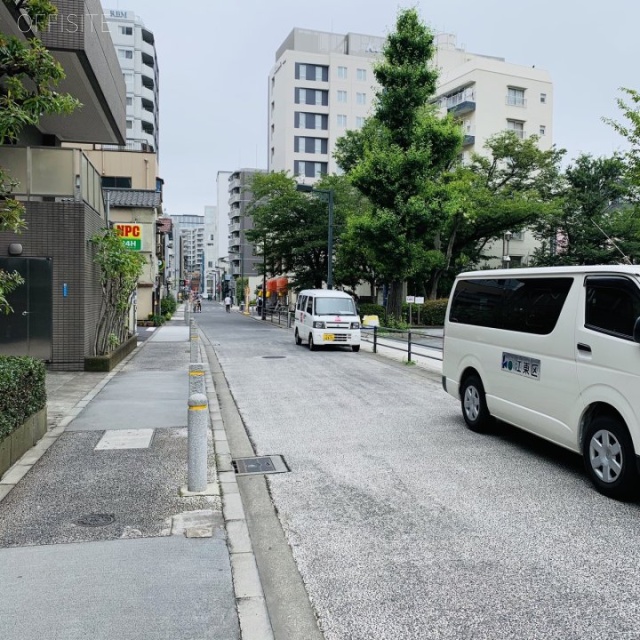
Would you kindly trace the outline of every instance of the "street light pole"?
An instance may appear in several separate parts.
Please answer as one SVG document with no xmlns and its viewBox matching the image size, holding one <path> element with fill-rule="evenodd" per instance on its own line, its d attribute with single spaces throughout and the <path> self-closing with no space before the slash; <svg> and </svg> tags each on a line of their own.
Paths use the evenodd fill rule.
<svg viewBox="0 0 640 640">
<path fill-rule="evenodd" d="M 328 236 L 327 249 L 328 253 L 327 258 L 327 289 L 333 289 L 333 237 L 334 215 L 334 189 L 316 189 L 309 185 L 301 184 L 296 184 L 296 191 L 311 193 L 319 193 L 327 196 L 328 204 Z"/>
</svg>

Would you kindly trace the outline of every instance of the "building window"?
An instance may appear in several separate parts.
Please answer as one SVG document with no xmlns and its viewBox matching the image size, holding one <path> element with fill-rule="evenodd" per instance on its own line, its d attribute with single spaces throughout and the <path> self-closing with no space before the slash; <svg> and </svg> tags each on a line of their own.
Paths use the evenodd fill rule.
<svg viewBox="0 0 640 640">
<path fill-rule="evenodd" d="M 347 126 L 347 115 L 342 114 L 338 114 L 337 117 L 337 124 L 339 128 L 346 128 Z"/>
<path fill-rule="evenodd" d="M 133 106 L 133 97 L 129 96 L 127 96 L 126 99 L 126 105 L 129 106 Z"/>
<path fill-rule="evenodd" d="M 544 125 L 540 125 L 539 130 L 539 134 L 540 136 L 544 136 L 546 133 L 546 126 Z"/>
<path fill-rule="evenodd" d="M 321 81 L 328 82 L 328 74 L 329 66 L 300 63 L 296 63 L 295 74 L 296 79 L 315 81 Z"/>
<path fill-rule="evenodd" d="M 547 101 L 547 94 L 545 93 L 540 93 L 540 102 L 542 103 L 546 103 Z"/>
<path fill-rule="evenodd" d="M 133 59 L 133 51 L 129 49 L 118 49 L 118 54 L 120 58 L 127 59 Z"/>
<path fill-rule="evenodd" d="M 318 90 L 314 89 L 296 88 L 295 91 L 295 104 L 303 104 L 319 106 L 328 106 L 328 91 Z"/>
<path fill-rule="evenodd" d="M 296 136 L 294 139 L 294 151 L 298 153 L 317 154 L 327 154 L 327 149 L 328 141 L 325 139 L 312 137 Z"/>
<path fill-rule="evenodd" d="M 358 70 L 357 68 L 357 80 L 360 81 L 366 81 L 367 77 L 367 74 L 366 69 L 359 68 Z"/>
<path fill-rule="evenodd" d="M 133 121 L 131 120 L 126 120 L 126 128 L 129 130 L 133 129 Z"/>
<path fill-rule="evenodd" d="M 365 118 L 363 117 L 357 116 L 356 119 L 356 127 L 357 129 L 361 129 L 364 125 L 364 122 Z"/>
<path fill-rule="evenodd" d="M 131 177 L 122 177 L 102 176 L 102 188 L 111 188 L 132 189 L 132 181 Z"/>
<path fill-rule="evenodd" d="M 133 28 L 129 26 L 120 26 L 119 29 L 121 34 L 131 36 L 129 35 L 133 35 Z"/>
<path fill-rule="evenodd" d="M 526 106 L 525 94 L 525 90 L 520 88 L 508 87 L 508 94 L 506 99 L 506 103 L 511 106 L 524 107 Z"/>
<path fill-rule="evenodd" d="M 294 128 L 328 130 L 328 115 L 302 112 L 296 112 L 294 116 Z"/>
<path fill-rule="evenodd" d="M 524 129 L 524 122 L 515 120 L 507 120 L 507 129 L 515 132 L 518 138 L 523 139 L 525 138 Z"/>
<path fill-rule="evenodd" d="M 337 95 L 337 99 L 338 103 L 346 103 L 347 101 L 347 91 L 345 90 L 338 90 Z"/>
<path fill-rule="evenodd" d="M 294 176 L 302 176 L 312 178 L 317 178 L 327 174 L 328 168 L 328 163 L 324 162 L 294 161 Z"/>
<path fill-rule="evenodd" d="M 356 101 L 358 105 L 365 105 L 366 103 L 366 93 L 357 93 L 356 96 Z"/>
<path fill-rule="evenodd" d="M 341 79 L 347 79 L 347 67 L 343 66 L 339 66 L 338 69 L 338 78 Z"/>
</svg>

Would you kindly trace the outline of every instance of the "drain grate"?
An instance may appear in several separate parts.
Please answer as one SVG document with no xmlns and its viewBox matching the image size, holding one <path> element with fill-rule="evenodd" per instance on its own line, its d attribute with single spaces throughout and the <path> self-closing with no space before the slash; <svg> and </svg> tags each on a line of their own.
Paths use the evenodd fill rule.
<svg viewBox="0 0 640 640">
<path fill-rule="evenodd" d="M 285 356 L 263 356 L 263 359 L 284 359 L 287 357 Z"/>
<path fill-rule="evenodd" d="M 269 474 L 280 473 L 285 473 L 290 471 L 281 455 L 264 456 L 233 459 L 232 461 L 233 466 L 237 475 Z"/>
<path fill-rule="evenodd" d="M 112 514 L 89 514 L 82 517 L 76 521 L 77 525 L 85 527 L 102 527 L 107 526 L 115 522 L 115 516 Z"/>
</svg>

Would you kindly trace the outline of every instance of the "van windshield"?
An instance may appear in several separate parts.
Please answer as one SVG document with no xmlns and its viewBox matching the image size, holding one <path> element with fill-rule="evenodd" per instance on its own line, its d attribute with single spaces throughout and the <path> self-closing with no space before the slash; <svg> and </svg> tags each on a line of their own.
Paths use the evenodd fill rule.
<svg viewBox="0 0 640 640">
<path fill-rule="evenodd" d="M 353 300 L 348 298 L 329 298 L 324 297 L 320 298 L 316 298 L 315 311 L 316 315 L 338 315 L 342 316 L 351 315 L 356 315 L 356 309 Z"/>
</svg>

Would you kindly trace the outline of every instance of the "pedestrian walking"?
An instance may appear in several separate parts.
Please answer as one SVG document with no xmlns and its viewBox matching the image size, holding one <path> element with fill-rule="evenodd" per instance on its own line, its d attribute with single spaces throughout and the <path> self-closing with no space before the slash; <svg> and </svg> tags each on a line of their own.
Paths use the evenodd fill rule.
<svg viewBox="0 0 640 640">
<path fill-rule="evenodd" d="M 231 298 L 228 294 L 225 298 L 224 302 L 227 313 L 230 313 L 231 307 Z"/>
</svg>

